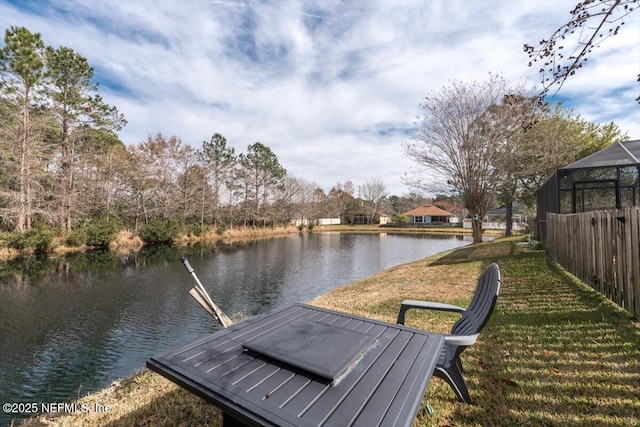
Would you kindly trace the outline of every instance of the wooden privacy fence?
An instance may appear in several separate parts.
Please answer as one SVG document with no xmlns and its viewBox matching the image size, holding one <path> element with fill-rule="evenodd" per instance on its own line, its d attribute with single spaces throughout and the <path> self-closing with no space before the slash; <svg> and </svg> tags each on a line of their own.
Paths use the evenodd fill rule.
<svg viewBox="0 0 640 427">
<path fill-rule="evenodd" d="M 632 207 L 616 210 L 605 210 L 563 215 L 562 214 L 547 213 L 547 240 L 550 256 L 568 271 L 631 313 L 636 319 L 640 319 L 640 207 Z"/>
</svg>

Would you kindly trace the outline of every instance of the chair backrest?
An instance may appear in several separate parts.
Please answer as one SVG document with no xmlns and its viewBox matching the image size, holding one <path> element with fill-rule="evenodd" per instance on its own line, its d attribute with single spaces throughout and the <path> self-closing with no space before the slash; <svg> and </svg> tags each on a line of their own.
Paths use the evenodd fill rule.
<svg viewBox="0 0 640 427">
<path fill-rule="evenodd" d="M 500 288 L 500 271 L 497 263 L 492 263 L 483 273 L 478 279 L 476 290 L 472 300 L 468 307 L 462 314 L 461 318 L 453 325 L 451 335 L 473 335 L 479 333 L 484 327 L 488 321 L 495 307 Z M 458 353 L 459 354 L 464 348 L 463 346 Z"/>
</svg>

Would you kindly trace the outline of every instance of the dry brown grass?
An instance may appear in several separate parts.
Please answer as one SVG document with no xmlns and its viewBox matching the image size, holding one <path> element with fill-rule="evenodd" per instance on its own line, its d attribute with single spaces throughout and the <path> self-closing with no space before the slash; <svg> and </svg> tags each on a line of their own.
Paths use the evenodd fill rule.
<svg viewBox="0 0 640 427">
<path fill-rule="evenodd" d="M 17 257 L 21 253 L 17 250 L 12 248 L 1 247 L 3 248 L 0 248 L 0 261 L 4 261 L 5 262 L 12 259 Z"/>
<path fill-rule="evenodd" d="M 109 249 L 116 252 L 121 253 L 126 253 L 140 250 L 144 245 L 144 243 L 140 237 L 127 230 L 121 230 L 116 236 L 113 241 L 109 242 Z"/>
<path fill-rule="evenodd" d="M 221 417 L 218 409 L 160 376 L 148 371 L 145 371 L 128 379 L 117 381 L 99 392 L 85 396 L 76 402 L 84 409 L 71 414 L 47 414 L 25 422 L 26 427 L 54 426 L 56 427 L 133 426 L 221 426 Z"/>
<path fill-rule="evenodd" d="M 293 226 L 280 226 L 278 227 L 272 227 L 264 228 L 258 227 L 254 228 L 250 227 L 236 227 L 223 231 L 221 235 L 218 235 L 218 239 L 222 238 L 222 239 L 226 240 L 247 239 L 284 234 L 299 233 L 299 230 Z"/>
<path fill-rule="evenodd" d="M 199 243 L 213 244 L 219 241 L 230 242 L 245 240 L 250 240 L 265 237 L 270 237 L 295 233 L 299 233 L 299 230 L 293 226 L 287 226 L 260 228 L 245 227 L 244 226 L 231 228 L 221 232 L 216 230 L 213 230 L 200 235 L 188 234 L 190 235 L 180 234 L 174 241 L 174 245 L 183 246 Z"/>
</svg>

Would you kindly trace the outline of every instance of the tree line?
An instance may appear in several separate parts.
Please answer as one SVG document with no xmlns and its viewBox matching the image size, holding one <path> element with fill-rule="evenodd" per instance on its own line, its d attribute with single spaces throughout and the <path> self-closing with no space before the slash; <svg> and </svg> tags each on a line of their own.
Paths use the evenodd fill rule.
<svg viewBox="0 0 640 427">
<path fill-rule="evenodd" d="M 5 31 L 5 45 L 0 51 L 0 231 L 27 232 L 37 227 L 79 237 L 74 242 L 81 245 L 89 234 L 92 242 L 101 244 L 117 229 L 147 230 L 157 242 L 168 239 L 167 229 L 198 233 L 209 228 L 220 230 L 236 226 L 267 226 L 287 224 L 292 220 L 337 217 L 347 221 L 349 211 L 365 215 L 373 222 L 377 213 L 398 214 L 425 203 L 421 195 L 389 196 L 381 179 L 370 179 L 359 188 L 357 200 L 352 182 L 338 183 L 326 193 L 318 184 L 289 175 L 274 152 L 260 141 L 249 145 L 244 153 L 237 153 L 222 134 L 216 133 L 197 150 L 177 137 L 157 134 L 135 144 L 125 145 L 116 134 L 127 122 L 118 109 L 105 103 L 98 93 L 99 89 L 87 60 L 69 48 L 46 46 L 40 35 L 21 27 L 11 27 Z M 404 145 L 406 154 L 427 169 L 427 174 L 407 175 L 406 182 L 419 190 L 455 196 L 474 219 L 474 240 L 481 241 L 483 215 L 498 204 L 511 206 L 515 200 L 533 207 L 535 191 L 554 170 L 624 137 L 615 124 L 594 125 L 558 105 L 548 105 L 523 88 L 493 74 L 485 82 L 455 82 L 425 97 L 415 137 Z"/>
<path fill-rule="evenodd" d="M 177 138 L 159 135 L 126 147 L 116 134 L 127 122 L 115 107 L 106 104 L 98 94 L 98 84 L 93 81 L 93 71 L 85 58 L 68 48 L 46 46 L 41 37 L 22 27 L 10 27 L 5 34 L 5 45 L 0 51 L 0 216 L 2 229 L 22 232 L 37 226 L 46 226 L 65 232 L 97 218 L 114 218 L 135 229 L 154 220 L 179 219 L 183 221 L 197 221 L 200 225 L 239 222 L 251 224 L 282 221 L 286 214 L 271 205 L 279 193 L 285 190 L 286 172 L 270 148 L 258 142 L 248 146 L 246 153 L 236 155 L 223 136 L 216 134 L 197 151 Z M 223 201 L 237 208 L 222 212 Z"/>
<path fill-rule="evenodd" d="M 99 87 L 94 80 L 94 70 L 83 56 L 66 47 L 54 48 L 45 44 L 40 35 L 22 27 L 11 27 L 5 31 L 4 46 L 0 51 L 0 231 L 26 232 L 42 227 L 65 235 L 79 229 L 89 230 L 98 223 L 111 232 L 123 227 L 135 230 L 154 224 L 166 228 L 175 225 L 194 231 L 209 227 L 222 229 L 239 225 L 260 226 L 287 224 L 294 218 L 318 218 L 324 216 L 344 216 L 346 211 L 354 207 L 352 183 L 338 183 L 327 194 L 319 185 L 289 175 L 271 148 L 259 142 L 248 145 L 245 152 L 237 153 L 222 134 L 216 133 L 196 150 L 178 137 L 158 134 L 136 144 L 125 145 L 116 134 L 126 123 L 126 119 L 116 108 L 105 103 L 98 93 Z M 364 188 L 365 195 L 372 198 L 377 210 L 387 193 L 380 180 L 371 180 Z M 105 243 L 98 235 L 93 241 Z"/>
</svg>

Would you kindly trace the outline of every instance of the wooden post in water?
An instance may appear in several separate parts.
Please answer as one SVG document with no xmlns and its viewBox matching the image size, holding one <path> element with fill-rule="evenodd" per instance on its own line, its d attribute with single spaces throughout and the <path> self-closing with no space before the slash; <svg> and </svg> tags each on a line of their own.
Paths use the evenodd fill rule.
<svg viewBox="0 0 640 427">
<path fill-rule="evenodd" d="M 187 270 L 196 281 L 196 286 L 189 291 L 190 295 L 210 314 L 225 328 L 226 328 L 234 324 L 219 307 L 215 304 L 198 278 L 194 270 L 190 265 L 187 258 L 182 258 L 182 262 Z"/>
</svg>

